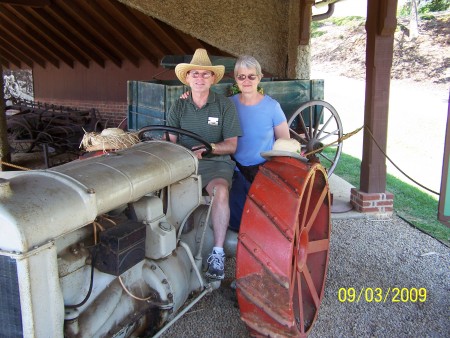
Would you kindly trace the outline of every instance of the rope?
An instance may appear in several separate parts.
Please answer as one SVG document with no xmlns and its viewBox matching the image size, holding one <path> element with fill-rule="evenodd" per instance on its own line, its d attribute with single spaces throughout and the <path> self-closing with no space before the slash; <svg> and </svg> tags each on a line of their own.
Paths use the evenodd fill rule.
<svg viewBox="0 0 450 338">
<path fill-rule="evenodd" d="M 421 184 L 412 178 L 396 165 L 381 147 L 376 140 L 373 134 L 368 126 L 364 125 L 351 132 L 344 135 L 340 138 L 333 142 L 315 150 L 304 154 L 301 156 L 307 157 L 316 153 L 336 143 L 340 143 L 345 140 L 354 135 L 364 128 L 369 134 L 369 135 L 374 142 L 377 147 L 390 163 L 406 177 L 414 183 L 431 193 L 435 194 L 439 196 L 440 194 Z"/>
<path fill-rule="evenodd" d="M 382 153 L 397 170 L 398 170 L 405 176 L 410 180 L 419 186 L 428 191 L 439 196 L 441 194 L 437 192 L 436 192 L 421 184 L 412 178 L 408 175 L 395 164 L 390 158 L 382 149 L 376 140 L 373 134 L 369 128 L 370 127 L 365 126 L 365 130 L 367 131 L 377 147 Z"/>
<path fill-rule="evenodd" d="M 26 171 L 33 170 L 31 169 L 17 165 L 10 163 L 0 160 L 0 165 L 4 165 L 18 169 Z"/>
<path fill-rule="evenodd" d="M 340 143 L 345 140 L 356 134 L 362 129 L 365 127 L 363 126 L 359 128 L 358 128 L 352 132 L 346 134 L 342 137 L 333 142 L 321 147 L 321 148 L 316 149 L 313 151 L 303 154 L 302 156 L 306 157 L 314 154 L 336 143 Z"/>
<path fill-rule="evenodd" d="M 417 185 L 421 187 L 431 193 L 435 194 L 439 196 L 439 193 L 423 185 L 408 175 L 400 168 L 396 165 L 381 147 L 376 140 L 372 132 L 367 126 L 364 125 L 351 132 L 344 135 L 340 138 L 331 143 L 323 146 L 313 151 L 304 154 L 301 156 L 307 157 L 321 151 L 326 148 L 334 144 L 339 143 L 353 136 L 357 133 L 364 128 L 367 131 L 377 147 L 391 164 L 398 170 L 407 178 Z M 0 160 L 0 164 L 12 167 L 18 169 L 27 171 L 32 169 L 27 168 L 6 162 Z"/>
</svg>

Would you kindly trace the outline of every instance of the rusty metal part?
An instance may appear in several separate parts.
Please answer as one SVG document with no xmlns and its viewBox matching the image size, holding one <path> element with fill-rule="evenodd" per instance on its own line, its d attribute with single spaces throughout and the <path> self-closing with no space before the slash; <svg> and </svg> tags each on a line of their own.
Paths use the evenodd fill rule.
<svg viewBox="0 0 450 338">
<path fill-rule="evenodd" d="M 318 163 L 313 164 L 289 157 L 275 157 L 262 166 L 252 185 L 245 205 L 241 224 L 236 258 L 237 262 L 236 275 L 237 295 L 242 318 L 252 334 L 265 336 L 302 337 L 307 335 L 316 319 L 323 295 L 328 263 L 330 238 L 330 196 L 326 170 Z"/>
</svg>

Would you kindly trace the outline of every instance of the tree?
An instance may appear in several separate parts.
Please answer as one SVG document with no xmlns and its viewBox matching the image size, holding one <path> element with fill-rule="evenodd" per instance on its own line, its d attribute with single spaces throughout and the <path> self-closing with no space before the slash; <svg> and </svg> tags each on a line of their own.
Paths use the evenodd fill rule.
<svg viewBox="0 0 450 338">
<path fill-rule="evenodd" d="M 410 19 L 409 36 L 412 40 L 413 39 L 417 38 L 419 34 L 418 25 L 419 18 L 418 17 L 418 9 L 417 11 L 418 1 L 416 0 L 411 0 L 411 8 Z"/>
</svg>

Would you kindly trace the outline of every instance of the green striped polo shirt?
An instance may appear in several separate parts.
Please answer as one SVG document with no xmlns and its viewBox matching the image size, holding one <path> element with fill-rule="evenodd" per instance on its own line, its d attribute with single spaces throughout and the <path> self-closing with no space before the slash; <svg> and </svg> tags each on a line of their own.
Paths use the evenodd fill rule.
<svg viewBox="0 0 450 338">
<path fill-rule="evenodd" d="M 207 102 L 202 108 L 198 108 L 194 103 L 191 95 L 186 99 L 179 99 L 174 102 L 170 109 L 167 120 L 167 125 L 170 126 L 180 128 L 196 133 L 210 143 L 216 143 L 221 142 L 225 139 L 242 135 L 238 116 L 234 105 L 231 100 L 224 96 L 211 91 L 210 90 Z M 201 143 L 187 136 L 182 135 L 178 135 L 178 143 L 179 143 L 190 149 L 194 146 Z"/>
</svg>

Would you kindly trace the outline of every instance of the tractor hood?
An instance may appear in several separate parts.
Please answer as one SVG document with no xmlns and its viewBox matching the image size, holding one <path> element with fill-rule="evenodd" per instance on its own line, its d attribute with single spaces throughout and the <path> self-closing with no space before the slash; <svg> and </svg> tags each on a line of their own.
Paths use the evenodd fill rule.
<svg viewBox="0 0 450 338">
<path fill-rule="evenodd" d="M 136 200 L 147 194 L 161 189 L 193 174 L 198 174 L 198 160 L 191 151 L 179 145 L 161 141 L 143 142 L 121 151 L 83 160 L 77 160 L 61 166 L 46 170 L 35 170 L 24 172 L 0 173 L 0 251 L 23 253 L 94 221 L 97 216 Z"/>
</svg>

